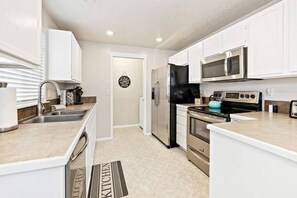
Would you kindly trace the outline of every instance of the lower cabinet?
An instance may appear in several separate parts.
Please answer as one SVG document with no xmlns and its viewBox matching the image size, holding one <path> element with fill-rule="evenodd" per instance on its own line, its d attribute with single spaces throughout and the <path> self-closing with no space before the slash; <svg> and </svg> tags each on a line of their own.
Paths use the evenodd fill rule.
<svg viewBox="0 0 297 198">
<path fill-rule="evenodd" d="M 40 160 L 40 164 L 53 164 L 52 166 L 54 167 L 49 168 L 41 168 L 36 170 L 23 172 L 13 173 L 15 174 L 1 175 L 0 178 L 0 197 L 7 198 L 18 198 L 22 197 L 27 198 L 68 198 L 66 196 L 67 178 L 66 180 L 67 170 L 67 166 L 60 166 L 54 165 L 51 159 L 43 159 L 45 160 Z M 86 190 L 87 195 L 90 183 L 94 154 L 96 142 L 96 106 L 91 113 L 86 125 L 86 131 L 88 135 L 88 145 L 86 148 Z M 31 167 L 38 166 L 38 164 L 30 164 Z"/>
<path fill-rule="evenodd" d="M 186 139 L 187 131 L 187 108 L 189 107 L 181 105 L 177 105 L 176 125 L 176 140 L 179 145 L 182 149 L 186 151 L 187 149 L 187 141 L 186 143 L 187 137 Z"/>
</svg>

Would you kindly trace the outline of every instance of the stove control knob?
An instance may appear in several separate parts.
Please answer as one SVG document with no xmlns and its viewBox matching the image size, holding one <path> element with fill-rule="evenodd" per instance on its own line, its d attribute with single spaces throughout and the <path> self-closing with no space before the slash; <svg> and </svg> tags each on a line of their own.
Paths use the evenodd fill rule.
<svg viewBox="0 0 297 198">
<path fill-rule="evenodd" d="M 244 98 L 244 94 L 240 94 L 240 98 Z"/>
<path fill-rule="evenodd" d="M 245 94 L 245 98 L 249 98 L 251 96 L 249 94 Z"/>
<path fill-rule="evenodd" d="M 256 96 L 253 94 L 251 96 L 252 99 L 255 99 Z"/>
</svg>

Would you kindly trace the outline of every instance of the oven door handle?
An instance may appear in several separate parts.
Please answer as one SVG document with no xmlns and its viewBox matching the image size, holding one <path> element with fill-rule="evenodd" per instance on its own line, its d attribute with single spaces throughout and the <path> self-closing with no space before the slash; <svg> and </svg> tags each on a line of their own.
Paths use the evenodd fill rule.
<svg viewBox="0 0 297 198">
<path fill-rule="evenodd" d="M 227 121 L 224 120 L 220 120 L 214 119 L 210 117 L 200 115 L 189 112 L 188 113 L 189 117 L 192 117 L 196 119 L 210 123 L 222 123 Z"/>
<path fill-rule="evenodd" d="M 86 131 L 84 131 L 79 139 L 79 140 L 78 142 L 84 138 L 86 139 L 84 144 L 77 154 L 75 155 L 73 155 L 73 152 L 70 158 L 72 162 L 74 161 L 83 153 L 87 146 L 89 141 L 88 134 L 87 135 Z"/>
</svg>

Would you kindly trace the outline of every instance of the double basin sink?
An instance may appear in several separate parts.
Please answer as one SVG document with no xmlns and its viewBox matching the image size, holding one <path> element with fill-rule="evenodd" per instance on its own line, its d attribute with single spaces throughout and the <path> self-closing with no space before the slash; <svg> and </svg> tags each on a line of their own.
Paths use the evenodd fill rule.
<svg viewBox="0 0 297 198">
<path fill-rule="evenodd" d="M 51 112 L 47 114 L 42 116 L 38 116 L 21 122 L 23 124 L 42 123 L 55 122 L 59 122 L 76 121 L 81 120 L 84 116 L 86 114 L 87 110 L 63 110 L 61 111 L 57 111 Z"/>
</svg>

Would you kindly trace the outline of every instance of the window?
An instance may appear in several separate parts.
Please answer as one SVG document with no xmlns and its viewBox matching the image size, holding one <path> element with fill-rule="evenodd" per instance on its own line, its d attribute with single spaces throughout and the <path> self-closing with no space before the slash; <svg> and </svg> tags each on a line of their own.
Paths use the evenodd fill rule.
<svg viewBox="0 0 297 198">
<path fill-rule="evenodd" d="M 0 68 L 0 82 L 6 82 L 8 83 L 8 87 L 12 87 L 16 88 L 18 108 L 26 107 L 30 106 L 35 105 L 37 104 L 38 94 L 38 89 L 40 82 L 44 80 L 45 78 L 46 56 L 46 48 L 47 50 L 46 41 L 46 36 L 45 31 L 42 32 L 41 47 L 41 66 L 37 69 L 14 69 Z"/>
</svg>

